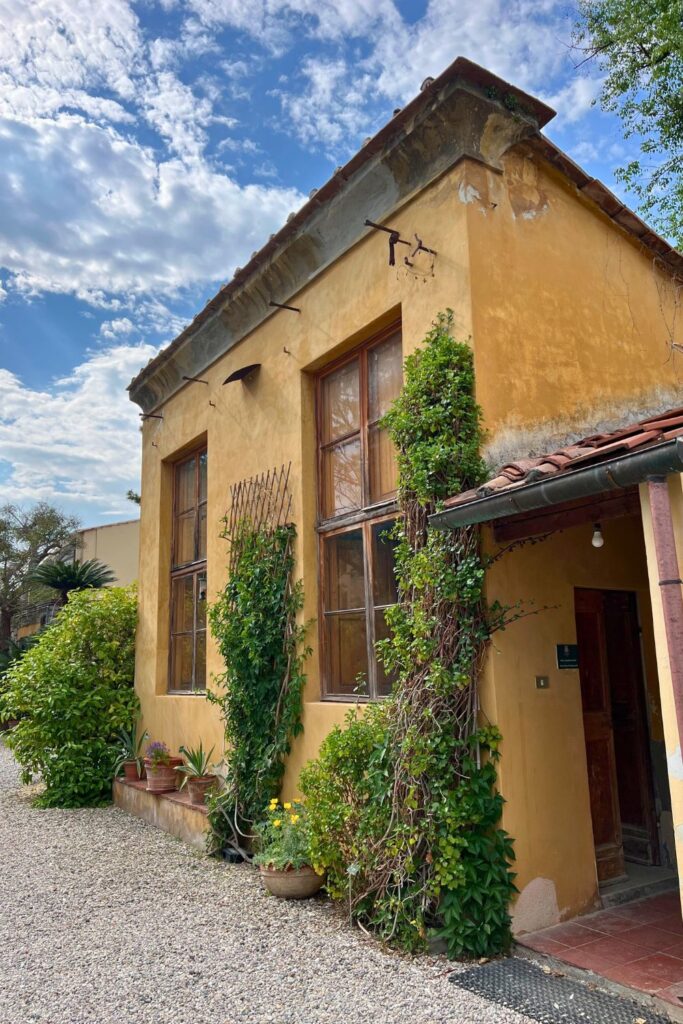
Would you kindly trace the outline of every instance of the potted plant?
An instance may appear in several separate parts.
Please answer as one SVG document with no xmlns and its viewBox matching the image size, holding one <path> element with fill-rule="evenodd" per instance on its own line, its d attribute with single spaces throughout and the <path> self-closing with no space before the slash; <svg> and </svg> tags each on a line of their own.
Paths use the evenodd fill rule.
<svg viewBox="0 0 683 1024">
<path fill-rule="evenodd" d="M 141 736 L 137 739 L 137 723 L 135 723 L 130 731 L 123 729 L 119 732 L 120 751 L 115 764 L 115 774 L 118 775 L 123 768 L 123 774 L 126 781 L 139 781 L 145 777 L 145 768 L 142 748 L 148 737 L 147 731 L 143 732 Z"/>
<path fill-rule="evenodd" d="M 153 741 L 147 748 L 144 760 L 147 773 L 147 791 L 158 793 L 171 791 L 177 789 L 177 770 L 183 758 L 172 756 L 166 744 L 160 741 Z"/>
<path fill-rule="evenodd" d="M 214 747 L 206 754 L 203 749 L 203 745 L 200 740 L 199 748 L 192 748 L 180 747 L 180 752 L 184 757 L 184 762 L 177 770 L 185 775 L 180 786 L 181 790 L 187 785 L 191 803 L 199 805 L 205 805 L 207 791 L 214 785 L 216 779 L 215 775 L 209 773 L 209 761 L 213 752 Z"/>
<path fill-rule="evenodd" d="M 305 807 L 298 802 L 281 804 L 274 798 L 269 804 L 266 820 L 257 827 L 258 849 L 253 862 L 259 866 L 262 880 L 266 888 L 273 894 L 284 898 L 297 899 L 308 898 L 318 892 L 323 884 L 325 878 L 316 872 L 310 863 L 310 836 Z"/>
</svg>

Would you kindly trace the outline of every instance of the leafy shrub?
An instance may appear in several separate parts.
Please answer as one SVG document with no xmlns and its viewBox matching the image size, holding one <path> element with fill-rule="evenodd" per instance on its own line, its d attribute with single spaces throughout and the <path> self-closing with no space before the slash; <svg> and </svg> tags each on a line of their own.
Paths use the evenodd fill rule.
<svg viewBox="0 0 683 1024">
<path fill-rule="evenodd" d="M 41 775 L 46 787 L 36 802 L 43 807 L 75 807 L 101 804 L 110 798 L 115 765 L 120 749 L 120 729 L 130 729 L 138 714 L 138 702 L 133 690 L 136 599 L 134 588 L 114 588 L 74 593 L 54 621 L 19 662 L 8 670 L 0 717 L 21 719 L 6 739 L 22 768 L 22 780 L 28 784 L 34 776 Z"/>
</svg>

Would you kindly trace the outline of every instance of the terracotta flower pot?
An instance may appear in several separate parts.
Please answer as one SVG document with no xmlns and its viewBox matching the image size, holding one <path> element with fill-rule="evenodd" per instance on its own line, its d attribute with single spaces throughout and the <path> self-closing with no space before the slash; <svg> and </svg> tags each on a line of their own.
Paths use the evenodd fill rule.
<svg viewBox="0 0 683 1024">
<path fill-rule="evenodd" d="M 160 793 L 172 791 L 178 789 L 178 778 L 177 768 L 182 762 L 182 758 L 176 757 L 171 757 L 169 765 L 163 764 L 153 765 L 149 758 L 145 758 L 145 762 L 147 779 L 147 784 L 146 788 L 148 792 Z"/>
<path fill-rule="evenodd" d="M 138 775 L 138 766 L 136 760 L 131 760 L 123 762 L 124 776 L 125 780 L 135 782 L 139 781 L 143 774 Z"/>
<path fill-rule="evenodd" d="M 186 785 L 189 795 L 192 804 L 203 805 L 206 803 L 206 795 L 215 783 L 216 779 L 212 774 L 205 776 L 188 776 Z"/>
<path fill-rule="evenodd" d="M 324 877 L 317 874 L 312 867 L 306 866 L 299 869 L 279 870 L 262 865 L 260 865 L 260 873 L 263 884 L 273 895 L 283 898 L 292 899 L 304 899 L 315 895 L 320 889 L 324 882 Z"/>
</svg>

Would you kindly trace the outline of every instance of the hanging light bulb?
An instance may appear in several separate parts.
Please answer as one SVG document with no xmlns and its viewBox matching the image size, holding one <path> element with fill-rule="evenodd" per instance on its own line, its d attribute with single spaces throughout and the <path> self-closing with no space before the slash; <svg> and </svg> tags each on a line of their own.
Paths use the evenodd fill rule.
<svg viewBox="0 0 683 1024">
<path fill-rule="evenodd" d="M 604 543 L 604 538 L 601 529 L 600 523 L 595 523 L 591 543 L 594 548 L 599 548 L 603 547 Z"/>
</svg>

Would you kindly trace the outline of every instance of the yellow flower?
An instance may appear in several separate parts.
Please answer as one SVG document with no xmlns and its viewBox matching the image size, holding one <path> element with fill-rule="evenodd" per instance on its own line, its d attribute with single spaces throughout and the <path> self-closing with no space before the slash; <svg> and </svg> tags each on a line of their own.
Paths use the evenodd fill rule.
<svg viewBox="0 0 683 1024">
<path fill-rule="evenodd" d="M 299 815 L 297 814 L 293 814 L 290 816 L 290 820 L 292 824 L 296 824 L 296 823 L 299 819 Z"/>
<path fill-rule="evenodd" d="M 281 825 L 281 820 L 279 819 L 275 819 L 273 822 L 273 826 L 277 828 L 279 828 Z"/>
<path fill-rule="evenodd" d="M 283 805 L 284 809 L 288 811 L 291 810 L 292 805 L 291 804 L 290 802 L 285 802 Z"/>
</svg>

